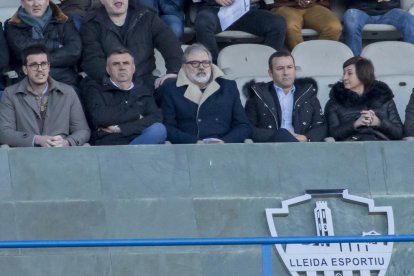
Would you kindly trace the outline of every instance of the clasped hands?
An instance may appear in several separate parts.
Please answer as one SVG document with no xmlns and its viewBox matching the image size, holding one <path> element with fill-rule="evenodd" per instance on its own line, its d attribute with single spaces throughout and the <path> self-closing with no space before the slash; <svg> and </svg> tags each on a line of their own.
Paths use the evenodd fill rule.
<svg viewBox="0 0 414 276">
<path fill-rule="evenodd" d="M 381 122 L 379 118 L 378 118 L 373 110 L 364 110 L 360 112 L 360 116 L 354 123 L 354 127 L 357 128 L 361 126 L 380 126 Z"/>
<path fill-rule="evenodd" d="M 53 136 L 43 135 L 35 135 L 34 141 L 35 145 L 38 145 L 42 147 L 65 147 L 70 146 L 69 141 L 64 138 L 60 135 Z"/>
</svg>

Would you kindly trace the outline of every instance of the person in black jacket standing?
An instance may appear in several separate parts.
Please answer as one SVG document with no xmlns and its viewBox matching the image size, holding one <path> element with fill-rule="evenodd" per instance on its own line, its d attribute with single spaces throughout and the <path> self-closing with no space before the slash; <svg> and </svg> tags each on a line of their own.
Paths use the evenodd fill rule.
<svg viewBox="0 0 414 276">
<path fill-rule="evenodd" d="M 157 88 L 167 78 L 175 77 L 180 68 L 181 64 L 182 51 L 179 40 L 164 22 L 157 16 L 155 12 L 147 8 L 141 6 L 129 5 L 128 0 L 101 0 L 103 7 L 99 8 L 95 13 L 85 17 L 85 22 L 81 28 L 81 35 L 83 46 L 82 67 L 89 77 L 100 83 L 105 75 L 105 65 L 107 55 L 115 49 L 121 48 L 125 48 L 129 50 L 134 58 L 136 67 L 135 80 L 142 80 L 148 86 Z M 155 65 L 154 48 L 157 48 L 161 53 L 166 63 L 167 74 L 157 78 L 152 75 Z"/>
<path fill-rule="evenodd" d="M 322 141 L 326 136 L 326 126 L 323 114 L 317 95 L 317 84 L 312 78 L 296 79 L 296 75 L 294 59 L 290 53 L 286 51 L 279 51 L 271 55 L 269 59 L 269 74 L 273 81 L 266 83 L 250 83 L 245 86 L 248 99 L 245 108 L 247 116 L 253 129 L 252 138 L 254 142 L 297 142 Z"/>
<path fill-rule="evenodd" d="M 82 94 L 88 120 L 92 130 L 90 142 L 94 145 L 115 145 L 138 144 L 161 144 L 165 142 L 166 136 L 166 129 L 162 123 L 162 116 L 161 112 L 156 105 L 152 95 L 152 91 L 145 87 L 132 81 L 135 70 L 135 66 L 133 58 L 130 52 L 125 49 L 117 49 L 108 56 L 106 67 L 108 75 L 101 83 L 91 80 L 87 81 Z"/>
<path fill-rule="evenodd" d="M 403 134 L 403 126 L 393 99 L 394 95 L 388 85 L 380 81 L 375 80 L 374 69 L 373 65 L 370 60 L 359 57 L 353 57 L 345 62 L 343 66 L 344 71 L 343 80 L 335 84 L 330 93 L 330 99 L 326 105 L 325 112 L 328 120 L 329 130 L 329 135 L 340 141 L 400 140 Z"/>
<path fill-rule="evenodd" d="M 76 87 L 78 84 L 78 76 L 76 67 L 81 55 L 81 42 L 80 37 L 73 23 L 60 9 L 57 5 L 48 0 L 40 0 L 36 1 L 28 0 L 21 0 L 21 6 L 15 14 L 5 23 L 5 32 L 11 55 L 11 67 L 18 72 L 20 77 L 23 78 L 21 53 L 27 47 L 41 43 L 46 46 L 50 56 L 51 69 L 50 76 L 56 80 Z"/>
</svg>

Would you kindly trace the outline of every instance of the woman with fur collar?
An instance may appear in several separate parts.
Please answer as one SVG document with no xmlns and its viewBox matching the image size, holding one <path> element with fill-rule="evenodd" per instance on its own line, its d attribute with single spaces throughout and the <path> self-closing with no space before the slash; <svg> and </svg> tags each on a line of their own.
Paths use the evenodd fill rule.
<svg viewBox="0 0 414 276">
<path fill-rule="evenodd" d="M 359 57 L 354 57 L 347 60 L 343 65 L 343 76 L 342 81 L 335 84 L 330 93 L 330 99 L 326 105 L 325 112 L 328 121 L 329 131 L 329 135 L 340 141 L 360 141 L 383 140 L 398 140 L 402 138 L 403 132 L 403 126 L 393 99 L 394 95 L 388 85 L 375 79 L 373 63 L 370 60 Z"/>
</svg>

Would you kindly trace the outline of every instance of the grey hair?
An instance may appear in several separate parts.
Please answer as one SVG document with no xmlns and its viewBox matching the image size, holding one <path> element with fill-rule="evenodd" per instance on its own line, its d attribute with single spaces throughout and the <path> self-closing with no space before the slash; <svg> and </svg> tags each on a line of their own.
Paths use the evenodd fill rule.
<svg viewBox="0 0 414 276">
<path fill-rule="evenodd" d="M 199 43 L 195 43 L 187 47 L 186 48 L 182 57 L 182 63 L 184 63 L 188 61 L 187 58 L 191 53 L 196 52 L 206 52 L 208 56 L 209 61 L 212 61 L 212 56 L 209 50 L 203 45 Z"/>
</svg>

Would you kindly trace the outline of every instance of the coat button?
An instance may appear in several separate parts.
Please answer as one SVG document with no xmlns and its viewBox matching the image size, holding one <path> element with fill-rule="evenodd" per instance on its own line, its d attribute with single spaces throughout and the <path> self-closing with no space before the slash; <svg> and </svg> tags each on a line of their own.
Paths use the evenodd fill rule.
<svg viewBox="0 0 414 276">
<path fill-rule="evenodd" d="M 297 107 L 298 109 L 300 106 L 300 104 L 298 104 Z"/>
<path fill-rule="evenodd" d="M 201 122 L 203 120 L 200 118 L 196 121 Z"/>
<path fill-rule="evenodd" d="M 269 125 L 268 128 L 272 128 L 272 125 Z"/>
<path fill-rule="evenodd" d="M 219 118 L 215 118 L 215 121 L 219 121 Z"/>
<path fill-rule="evenodd" d="M 304 122 L 301 124 L 305 125 L 308 123 Z"/>
</svg>

